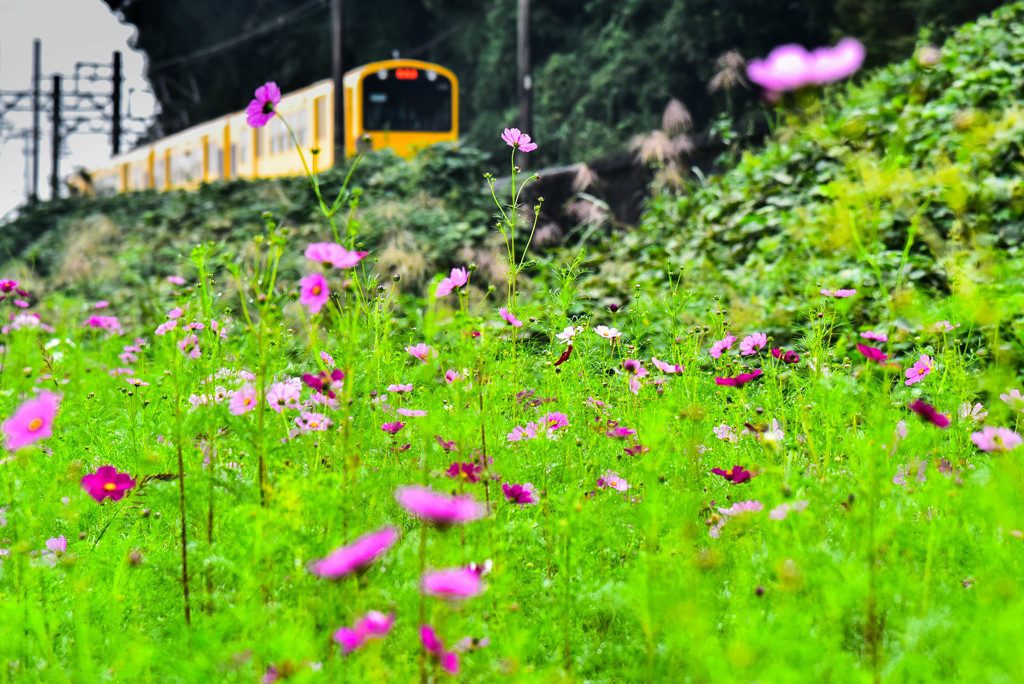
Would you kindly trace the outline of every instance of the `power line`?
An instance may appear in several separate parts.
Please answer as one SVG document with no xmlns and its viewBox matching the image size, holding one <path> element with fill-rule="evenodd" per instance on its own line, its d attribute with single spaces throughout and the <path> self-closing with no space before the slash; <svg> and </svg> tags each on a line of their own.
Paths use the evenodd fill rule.
<svg viewBox="0 0 1024 684">
<path fill-rule="evenodd" d="M 280 29 L 289 24 L 304 18 L 316 11 L 326 9 L 325 0 L 311 0 L 291 11 L 278 16 L 242 34 L 208 46 L 185 55 L 166 60 L 150 65 L 149 70 L 151 72 L 196 61 L 230 49 L 248 41 Z"/>
</svg>

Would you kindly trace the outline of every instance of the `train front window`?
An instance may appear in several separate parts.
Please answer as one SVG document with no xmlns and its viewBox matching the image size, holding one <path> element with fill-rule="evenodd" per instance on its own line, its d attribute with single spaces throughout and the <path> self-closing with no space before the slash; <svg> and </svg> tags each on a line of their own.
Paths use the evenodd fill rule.
<svg viewBox="0 0 1024 684">
<path fill-rule="evenodd" d="M 400 67 L 380 70 L 365 77 L 362 82 L 363 129 L 369 131 L 400 131 L 447 132 L 452 130 L 452 84 L 448 78 L 432 70 Z"/>
</svg>

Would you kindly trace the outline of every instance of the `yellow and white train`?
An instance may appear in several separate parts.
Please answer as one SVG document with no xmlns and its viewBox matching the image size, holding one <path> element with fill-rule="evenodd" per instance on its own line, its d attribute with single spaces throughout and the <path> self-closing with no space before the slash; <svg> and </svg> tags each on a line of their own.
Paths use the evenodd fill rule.
<svg viewBox="0 0 1024 684">
<path fill-rule="evenodd" d="M 79 173 L 67 181 L 77 192 L 107 194 L 149 189 L 163 190 L 195 187 L 204 182 L 241 178 L 259 178 L 302 175 L 304 167 L 285 127 L 275 120 L 259 130 L 248 126 L 244 110 L 193 127 L 110 159 L 106 165 L 88 171 L 89 182 Z M 349 157 L 362 149 L 390 148 L 406 159 L 422 148 L 438 142 L 458 140 L 458 82 L 452 71 L 435 64 L 413 60 L 395 59 L 365 65 L 347 72 L 343 80 L 345 113 L 344 148 Z M 289 122 L 315 173 L 330 168 L 335 163 L 334 81 L 326 80 L 284 95 L 276 110 Z M 319 154 L 308 154 L 315 147 Z"/>
</svg>

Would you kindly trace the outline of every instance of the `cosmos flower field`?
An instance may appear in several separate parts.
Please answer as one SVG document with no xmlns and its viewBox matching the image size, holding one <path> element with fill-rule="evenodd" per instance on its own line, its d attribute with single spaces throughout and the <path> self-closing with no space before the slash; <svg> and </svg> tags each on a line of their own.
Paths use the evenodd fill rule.
<svg viewBox="0 0 1024 684">
<path fill-rule="evenodd" d="M 681 292 L 667 275 L 664 290 L 579 315 L 571 268 L 563 271 L 562 290 L 525 297 L 517 287 L 528 264 L 514 237 L 524 229 L 513 197 L 497 199 L 497 230 L 507 236 L 508 290 L 479 302 L 468 296 L 475 272 L 469 263 L 435 279 L 416 326 L 397 326 L 394 282 L 369 277 L 371 256 L 356 249 L 356 226 L 323 197 L 324 241 L 294 245 L 268 215 L 252 259 L 237 259 L 202 244 L 155 290 L 156 320 L 100 302 L 75 303 L 0 281 L 0 436 L 0 681 L 596 681 L 1012 681 L 1024 668 L 1020 649 L 1005 646 L 1020 634 L 1024 532 L 1020 429 L 1024 386 L 1003 350 L 999 327 L 975 325 L 976 300 L 938 296 L 913 326 L 895 315 L 863 324 L 852 314 L 858 298 L 885 296 L 842 281 L 807 282 L 805 305 L 785 339 L 733 325 L 714 293 Z M 295 283 L 279 280 L 276 265 L 285 250 L 304 253 L 308 273 Z M 273 91 L 264 85 L 250 109 L 253 125 L 274 124 Z M 518 164 L 537 143 L 511 128 L 502 137 Z M 649 325 L 655 311 L 679 312 L 696 302 L 702 320 L 670 314 L 663 329 Z M 242 294 L 226 296 L 225 279 Z"/>
</svg>

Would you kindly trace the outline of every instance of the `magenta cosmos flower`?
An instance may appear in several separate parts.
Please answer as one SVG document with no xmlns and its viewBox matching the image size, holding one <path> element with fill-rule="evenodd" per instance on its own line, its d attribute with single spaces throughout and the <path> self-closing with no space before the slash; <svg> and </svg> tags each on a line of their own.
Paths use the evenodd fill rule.
<svg viewBox="0 0 1024 684">
<path fill-rule="evenodd" d="M 741 465 L 735 465 L 729 472 L 720 468 L 714 468 L 711 472 L 722 477 L 734 485 L 744 483 L 750 481 L 754 475 L 750 471 L 746 470 Z"/>
<path fill-rule="evenodd" d="M 972 433 L 971 438 L 977 447 L 989 453 L 1010 451 L 1016 448 L 1024 441 L 1021 437 L 1011 429 L 991 426 L 986 426 L 980 432 Z"/>
<path fill-rule="evenodd" d="M 877 348 L 857 343 L 856 347 L 859 353 L 860 353 L 868 359 L 881 362 L 888 359 L 888 355 L 881 350 Z"/>
<path fill-rule="evenodd" d="M 256 89 L 253 99 L 246 109 L 247 123 L 254 128 L 264 127 L 276 113 L 276 106 L 281 102 L 281 94 L 280 90 L 275 82 L 268 82 Z"/>
<path fill-rule="evenodd" d="M 6 436 L 5 443 L 8 450 L 13 451 L 39 440 L 49 438 L 52 434 L 52 425 L 61 400 L 62 396 L 42 390 L 36 398 L 25 401 L 2 425 L 2 431 Z"/>
<path fill-rule="evenodd" d="M 448 600 L 461 600 L 470 598 L 480 595 L 486 587 L 482 580 L 482 572 L 479 566 L 449 569 L 425 573 L 421 580 L 421 591 L 425 594 Z"/>
<path fill-rule="evenodd" d="M 669 374 L 681 373 L 685 370 L 684 366 L 677 364 L 670 364 L 659 360 L 655 357 L 652 357 L 651 361 L 654 366 L 664 373 Z"/>
<path fill-rule="evenodd" d="M 629 490 L 630 486 L 627 480 L 614 471 L 606 470 L 602 477 L 597 479 L 596 485 L 598 489 L 608 488 L 623 492 Z"/>
<path fill-rule="evenodd" d="M 506 128 L 501 137 L 510 146 L 524 152 L 530 152 L 537 149 L 537 144 L 531 141 L 531 137 L 527 134 L 523 133 L 517 128 Z"/>
<path fill-rule="evenodd" d="M 799 354 L 793 350 L 788 351 L 780 348 L 774 348 L 769 351 L 773 357 L 780 360 L 785 363 L 790 364 L 795 364 L 799 362 L 800 358 Z"/>
<path fill-rule="evenodd" d="M 723 338 L 713 343 L 709 351 L 709 355 L 716 359 L 721 357 L 723 352 L 731 348 L 738 338 L 732 335 L 727 335 Z"/>
<path fill-rule="evenodd" d="M 934 368 L 932 361 L 928 355 L 921 355 L 918 361 L 913 364 L 913 366 L 905 371 L 906 380 L 904 384 L 908 386 L 918 382 L 931 373 Z"/>
<path fill-rule="evenodd" d="M 435 297 L 441 297 L 446 296 L 451 293 L 454 289 L 465 286 L 468 282 L 468 272 L 466 268 L 453 268 L 449 276 L 441 280 L 438 285 L 435 293 Z"/>
<path fill-rule="evenodd" d="M 308 567 L 309 571 L 316 576 L 329 579 L 338 579 L 355 572 L 361 572 L 386 552 L 397 542 L 399 534 L 396 528 L 386 527 L 380 530 L 363 535 L 348 545 L 338 548 L 325 558 L 312 561 Z"/>
<path fill-rule="evenodd" d="M 307 374 L 302 375 L 302 382 L 320 394 L 326 395 L 331 399 L 336 398 L 336 390 L 340 390 L 346 373 L 339 369 L 335 369 L 329 374 L 325 371 L 321 371 L 315 376 Z"/>
<path fill-rule="evenodd" d="M 448 526 L 470 522 L 484 517 L 486 513 L 484 506 L 468 496 L 456 496 L 452 497 L 438 493 L 428 487 L 414 485 L 397 487 L 395 497 L 400 506 L 412 515 L 439 526 Z"/>
<path fill-rule="evenodd" d="M 429 357 L 433 355 L 434 349 L 424 343 L 420 343 L 412 346 L 405 347 L 405 351 L 414 357 L 426 363 Z"/>
<path fill-rule="evenodd" d="M 742 373 L 732 377 L 715 377 L 715 384 L 722 386 L 741 386 L 750 382 L 762 376 L 764 372 L 760 369 L 757 369 L 749 373 Z"/>
<path fill-rule="evenodd" d="M 330 294 L 327 281 L 323 274 L 315 273 L 300 279 L 300 294 L 299 303 L 308 308 L 311 315 L 319 312 L 323 305 L 327 303 Z"/>
<path fill-rule="evenodd" d="M 855 289 L 841 289 L 833 291 L 826 289 L 820 290 L 820 294 L 835 298 L 847 298 L 856 294 L 857 290 Z"/>
<path fill-rule="evenodd" d="M 428 654 L 438 658 L 440 666 L 443 670 L 453 675 L 457 675 L 459 671 L 459 658 L 457 653 L 453 650 L 446 650 L 443 643 L 431 626 L 427 625 L 421 625 L 420 630 L 421 643 Z"/>
<path fill-rule="evenodd" d="M 352 628 L 346 627 L 339 628 L 334 635 L 335 641 L 341 645 L 344 656 L 364 645 L 370 639 L 380 639 L 387 635 L 396 620 L 394 611 L 386 615 L 378 611 L 369 611 L 365 616 L 358 620 Z"/>
<path fill-rule="evenodd" d="M 369 253 L 364 251 L 349 251 L 336 243 L 312 243 L 306 248 L 305 255 L 307 259 L 331 265 L 340 269 L 354 268 Z"/>
<path fill-rule="evenodd" d="M 126 491 L 134 487 L 136 483 L 128 473 L 119 473 L 114 466 L 102 466 L 94 473 L 83 476 L 81 480 L 81 487 L 98 502 L 102 502 L 106 498 L 116 501 L 121 500 L 124 496 Z"/>
<path fill-rule="evenodd" d="M 389 423 L 383 423 L 380 428 L 387 433 L 391 435 L 397 434 L 406 424 L 400 421 L 397 421 Z"/>
<path fill-rule="evenodd" d="M 502 489 L 507 501 L 523 506 L 537 503 L 538 501 L 536 490 L 532 483 L 516 484 L 503 483 Z"/>
<path fill-rule="evenodd" d="M 908 408 L 923 419 L 942 429 L 948 428 L 950 421 L 949 417 L 939 412 L 931 405 L 921 400 L 914 400 L 908 404 Z"/>
</svg>

